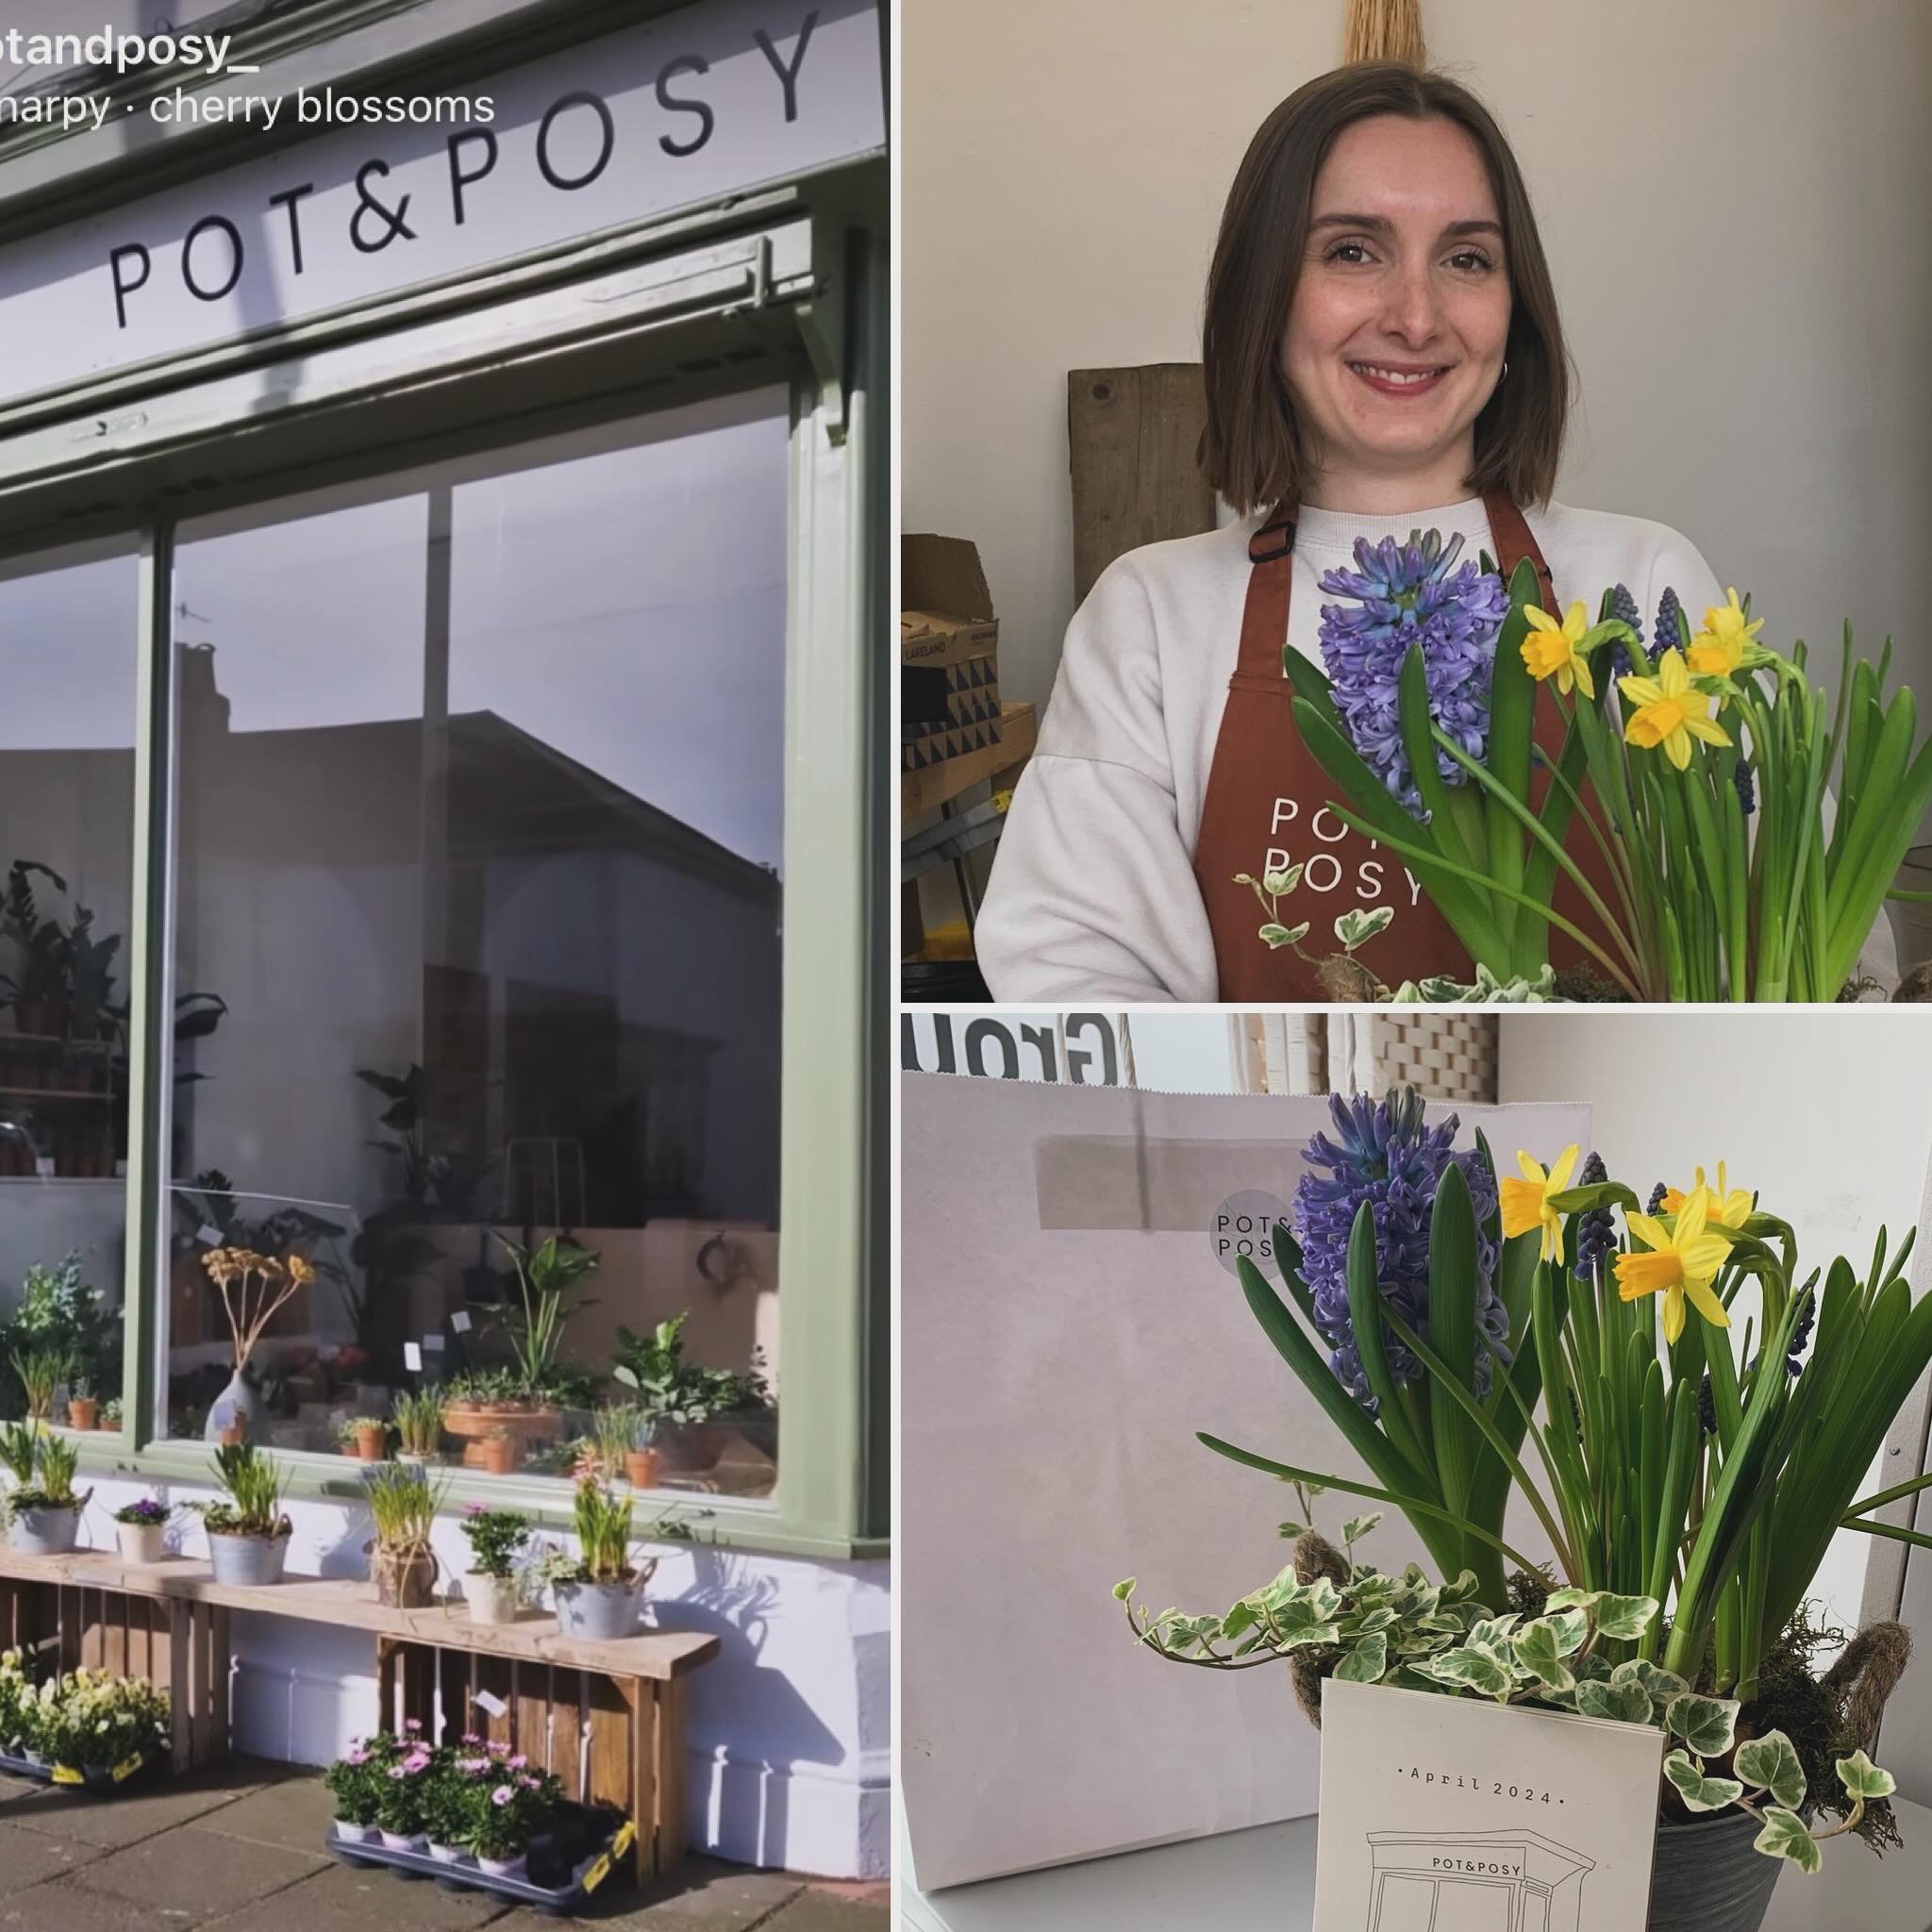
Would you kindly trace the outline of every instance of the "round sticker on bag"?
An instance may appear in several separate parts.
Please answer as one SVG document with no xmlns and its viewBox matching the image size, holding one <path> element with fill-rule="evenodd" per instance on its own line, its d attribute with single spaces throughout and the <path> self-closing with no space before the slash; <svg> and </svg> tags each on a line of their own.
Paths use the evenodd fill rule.
<svg viewBox="0 0 1932 1932">
<path fill-rule="evenodd" d="M 1236 1274 L 1239 1259 L 1246 1258 L 1264 1274 L 1280 1279 L 1282 1270 L 1274 1251 L 1273 1229 L 1275 1223 L 1289 1221 L 1289 1204 L 1265 1191 L 1247 1190 L 1230 1196 L 1221 1205 L 1209 1229 L 1216 1261 L 1231 1275 Z"/>
</svg>

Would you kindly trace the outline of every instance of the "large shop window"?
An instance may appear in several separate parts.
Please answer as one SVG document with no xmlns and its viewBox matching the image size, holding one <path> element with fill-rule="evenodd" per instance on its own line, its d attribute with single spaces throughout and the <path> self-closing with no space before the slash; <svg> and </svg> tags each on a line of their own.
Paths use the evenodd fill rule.
<svg viewBox="0 0 1932 1932">
<path fill-rule="evenodd" d="M 212 1439 L 227 1427 L 298 1451 L 358 1454 L 358 1423 L 384 1422 L 388 1447 L 483 1472 L 567 1474 L 592 1457 L 640 1486 L 760 1497 L 775 1485 L 781 944 L 788 578 L 789 394 L 771 389 L 180 528 L 175 566 L 177 798 L 173 933 L 175 1045 L 164 1404 L 166 1434 Z"/>
<path fill-rule="evenodd" d="M 125 1258 L 127 1122 L 126 981 L 134 828 L 138 565 L 132 554 L 92 557 L 0 578 L 0 1417 L 119 1427 L 123 1361 L 123 1280 Z"/>
</svg>

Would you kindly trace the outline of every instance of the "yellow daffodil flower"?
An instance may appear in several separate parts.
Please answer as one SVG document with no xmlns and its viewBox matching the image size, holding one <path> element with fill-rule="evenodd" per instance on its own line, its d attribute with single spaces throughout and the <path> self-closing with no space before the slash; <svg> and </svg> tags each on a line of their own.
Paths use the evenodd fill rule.
<svg viewBox="0 0 1932 1932">
<path fill-rule="evenodd" d="M 1579 1146 L 1573 1143 L 1560 1155 L 1548 1173 L 1524 1152 L 1519 1151 L 1518 1163 L 1523 1178 L 1504 1177 L 1499 1187 L 1502 1225 L 1505 1236 L 1511 1239 L 1540 1226 L 1541 1230 L 1541 1254 L 1543 1260 L 1557 1260 L 1561 1252 L 1561 1216 L 1549 1206 L 1548 1197 L 1566 1189 L 1579 1155 Z"/>
<path fill-rule="evenodd" d="M 1701 1188 L 1686 1199 L 1671 1228 L 1650 1215 L 1629 1212 L 1624 1219 L 1631 1234 L 1654 1252 L 1633 1252 L 1619 1256 L 1614 1263 L 1621 1299 L 1626 1302 L 1658 1291 L 1664 1295 L 1663 1328 L 1666 1341 L 1674 1345 L 1683 1331 L 1687 1298 L 1711 1324 L 1727 1328 L 1730 1318 L 1710 1285 L 1730 1250 L 1730 1237 L 1707 1230 L 1708 1191 Z"/>
<path fill-rule="evenodd" d="M 1747 621 L 1736 589 L 1728 589 L 1726 605 L 1706 608 L 1704 628 L 1693 637 L 1687 654 L 1688 666 L 1693 674 L 1730 677 L 1745 667 L 1746 658 L 1765 623 L 1763 619 Z"/>
<path fill-rule="evenodd" d="M 1555 677 L 1558 691 L 1568 696 L 1574 688 L 1579 688 L 1587 698 L 1595 698 L 1595 691 L 1588 660 L 1577 648 L 1589 629 L 1585 605 L 1580 601 L 1571 603 L 1561 623 L 1537 607 L 1524 608 L 1530 628 L 1521 646 L 1523 660 L 1533 677 L 1540 682 Z"/>
<path fill-rule="evenodd" d="M 1706 1193 L 1707 1218 L 1732 1229 L 1740 1229 L 1753 1209 L 1753 1195 L 1745 1189 L 1728 1189 L 1726 1164 L 1721 1161 L 1717 1165 L 1717 1181 L 1714 1188 L 1707 1181 L 1706 1171 L 1700 1166 L 1695 1171 L 1695 1191 Z M 1665 1212 L 1674 1215 L 1680 1212 L 1689 1196 L 1678 1189 L 1667 1188 L 1662 1204 Z"/>
<path fill-rule="evenodd" d="M 1732 743 L 1729 736 L 1709 718 L 1709 696 L 1692 689 L 1683 656 L 1673 648 L 1658 661 L 1657 676 L 1627 675 L 1618 680 L 1622 692 L 1639 707 L 1627 724 L 1626 741 L 1644 749 L 1660 747 L 1679 771 L 1689 766 L 1691 737 L 1724 747 Z"/>
</svg>

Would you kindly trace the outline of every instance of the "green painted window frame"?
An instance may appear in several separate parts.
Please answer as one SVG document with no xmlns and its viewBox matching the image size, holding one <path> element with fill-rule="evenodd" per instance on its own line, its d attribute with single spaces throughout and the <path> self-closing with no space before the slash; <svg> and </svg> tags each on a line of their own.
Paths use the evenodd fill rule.
<svg viewBox="0 0 1932 1932">
<path fill-rule="evenodd" d="M 803 355 L 792 386 L 791 558 L 787 632 L 786 928 L 783 970 L 779 1265 L 783 1385 L 776 1491 L 769 1501 L 701 1497 L 694 1534 L 717 1545 L 844 1561 L 889 1554 L 888 1147 L 883 1103 L 891 963 L 881 939 L 889 881 L 884 733 L 889 530 L 889 291 L 883 167 L 868 161 L 812 183 L 815 290 L 797 311 Z M 171 1093 L 172 938 L 169 916 L 175 812 L 175 659 L 170 646 L 175 525 L 149 502 L 130 532 L 140 537 L 134 859 L 130 936 L 129 1139 L 123 1433 L 78 1438 L 90 1475 L 208 1483 L 210 1462 L 205 1446 L 156 1437 L 158 1334 L 167 1274 L 166 1158 Z M 452 1471 L 451 1508 L 476 1500 L 523 1508 L 547 1528 L 570 1526 L 570 1487 L 559 1478 L 492 1476 Z M 288 1456 L 291 1495 L 353 1501 L 361 1487 L 323 1456 Z M 32 493 L 9 502 L 8 523 L 32 514 Z M 413 325 L 404 320 L 376 341 L 391 344 Z M 513 287 L 518 263 L 491 271 Z M 288 485 L 255 495 L 262 503 L 291 492 Z"/>
</svg>

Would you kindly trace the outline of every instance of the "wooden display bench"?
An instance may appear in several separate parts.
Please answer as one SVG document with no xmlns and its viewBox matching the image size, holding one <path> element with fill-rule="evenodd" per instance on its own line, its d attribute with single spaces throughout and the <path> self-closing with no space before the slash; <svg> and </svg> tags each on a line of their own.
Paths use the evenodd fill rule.
<svg viewBox="0 0 1932 1932">
<path fill-rule="evenodd" d="M 68 1671 L 81 1664 L 144 1678 L 170 1690 L 175 1771 L 198 1768 L 225 1755 L 228 1739 L 229 1613 L 236 1609 L 369 1631 L 375 1639 L 379 1690 L 375 1727 L 394 1730 L 414 1718 L 431 1738 L 452 1741 L 468 1732 L 504 1742 L 557 1775 L 573 1801 L 615 1807 L 636 1822 L 635 1875 L 641 1882 L 672 1870 L 685 1855 L 684 1678 L 719 1652 L 716 1635 L 658 1631 L 604 1642 L 563 1637 L 552 1617 L 528 1615 L 507 1626 L 475 1625 L 454 1606 L 405 1610 L 380 1605 L 369 1581 L 292 1576 L 274 1586 L 217 1585 L 207 1561 L 181 1557 L 139 1567 L 104 1552 L 44 1557 L 0 1546 L 0 1647 L 22 1646 Z"/>
</svg>

